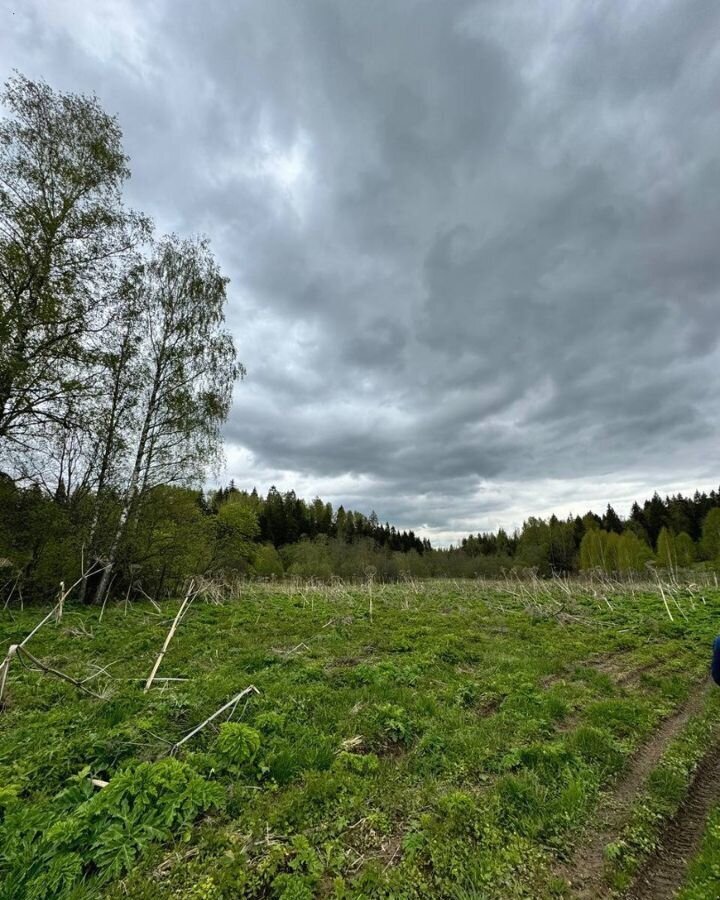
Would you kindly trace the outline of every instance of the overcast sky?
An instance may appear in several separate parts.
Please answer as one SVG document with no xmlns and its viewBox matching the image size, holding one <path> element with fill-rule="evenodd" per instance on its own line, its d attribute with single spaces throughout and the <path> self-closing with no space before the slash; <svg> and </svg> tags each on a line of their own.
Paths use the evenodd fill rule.
<svg viewBox="0 0 720 900">
<path fill-rule="evenodd" d="M 154 216 L 160 229 L 207 234 L 231 282 L 229 318 L 249 377 L 239 386 L 226 434 L 227 472 L 241 486 L 292 488 L 309 499 L 316 494 L 419 531 L 441 544 L 470 531 L 518 526 L 526 515 L 601 510 L 609 500 L 626 514 L 631 500 L 662 492 L 718 485 L 720 349 L 720 4 L 715 0 L 479 0 L 270 0 L 139 2 L 116 0 L 0 0 L 0 79 L 14 68 L 63 89 L 93 93 L 120 119 L 133 172 L 127 200 Z"/>
</svg>

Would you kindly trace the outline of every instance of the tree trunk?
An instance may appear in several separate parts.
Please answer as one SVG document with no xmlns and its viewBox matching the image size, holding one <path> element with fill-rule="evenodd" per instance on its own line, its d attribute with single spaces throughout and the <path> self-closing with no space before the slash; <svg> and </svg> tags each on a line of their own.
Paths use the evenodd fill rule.
<svg viewBox="0 0 720 900">
<path fill-rule="evenodd" d="M 103 600 L 109 585 L 119 545 L 124 532 L 132 501 L 128 493 L 126 496 L 110 549 L 106 566 L 104 570 L 94 598 L 95 604 L 100 604 Z"/>
<path fill-rule="evenodd" d="M 152 389 L 146 409 L 132 472 L 115 532 L 108 556 L 106 567 L 94 598 L 96 603 L 102 602 L 109 585 L 112 572 L 115 564 L 118 547 L 123 536 L 128 519 L 138 493 L 140 476 L 146 462 L 146 453 L 151 424 L 155 411 L 155 406 L 161 379 L 162 369 L 161 359 L 157 361 Z"/>
<path fill-rule="evenodd" d="M 110 466 L 119 418 L 119 410 L 122 394 L 122 383 L 131 348 L 131 326 L 127 326 L 121 343 L 117 366 L 114 377 L 109 422 L 101 459 L 100 469 L 95 494 L 95 505 L 92 522 L 88 539 L 88 554 L 92 557 L 94 553 L 96 536 L 100 517 L 101 496 L 104 489 Z M 88 595 L 88 582 L 87 575 L 83 573 L 83 578 L 80 588 L 80 598 L 82 602 L 89 603 Z"/>
</svg>

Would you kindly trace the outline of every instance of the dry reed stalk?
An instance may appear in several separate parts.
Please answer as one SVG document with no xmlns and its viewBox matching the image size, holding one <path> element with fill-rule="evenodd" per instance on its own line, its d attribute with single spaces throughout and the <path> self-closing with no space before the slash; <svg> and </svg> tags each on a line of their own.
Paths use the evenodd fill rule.
<svg viewBox="0 0 720 900">
<path fill-rule="evenodd" d="M 138 589 L 143 596 L 149 601 L 158 612 L 161 612 L 161 609 L 158 603 L 143 590 L 141 586 L 138 586 Z M 126 612 L 127 610 L 127 600 L 126 602 Z"/>
<path fill-rule="evenodd" d="M 8 652 L 3 662 L 0 666 L 0 703 L 2 703 L 6 683 L 11 661 L 17 653 L 18 645 L 14 644 L 9 647 Z"/>
<path fill-rule="evenodd" d="M 175 753 L 179 747 L 198 733 L 207 725 L 232 706 L 237 704 L 242 698 L 250 693 L 254 693 L 259 695 L 259 691 L 254 685 L 250 685 L 232 698 L 180 740 L 173 745 L 170 751 L 171 755 Z"/>
<path fill-rule="evenodd" d="M 162 648 L 149 675 L 144 688 L 144 693 L 147 693 L 151 686 L 177 627 L 183 616 L 187 608 L 198 592 L 192 593 L 195 581 L 191 581 L 188 590 L 168 633 L 166 637 Z"/>
<path fill-rule="evenodd" d="M 82 683 L 63 672 L 48 666 L 41 662 L 20 645 L 17 645 L 16 650 L 17 658 L 27 657 L 28 660 L 44 672 L 55 676 L 71 684 L 82 692 L 101 700 L 105 698 L 85 687 Z"/>
<path fill-rule="evenodd" d="M 62 620 L 64 601 L 66 597 L 65 586 L 64 581 L 60 581 L 60 591 L 58 601 L 56 607 L 56 617 L 55 617 L 57 624 Z"/>
<path fill-rule="evenodd" d="M 21 577 L 21 573 L 18 573 L 17 577 L 16 577 L 14 582 L 5 602 L 3 609 L 7 609 L 13 594 L 18 586 Z M 21 602 L 21 611 L 22 609 L 22 594 L 21 590 L 18 591 Z"/>
<path fill-rule="evenodd" d="M 57 607 L 57 603 L 51 610 L 35 627 L 23 640 L 20 644 L 14 644 L 9 647 L 8 652 L 0 667 L 0 703 L 3 698 L 10 666 L 13 659 L 17 655 L 17 651 L 21 648 L 37 633 L 40 628 L 56 615 Z"/>
<path fill-rule="evenodd" d="M 671 622 L 675 621 L 674 620 L 668 604 L 662 584 L 658 577 L 658 584 L 665 607 L 666 611 Z"/>
</svg>

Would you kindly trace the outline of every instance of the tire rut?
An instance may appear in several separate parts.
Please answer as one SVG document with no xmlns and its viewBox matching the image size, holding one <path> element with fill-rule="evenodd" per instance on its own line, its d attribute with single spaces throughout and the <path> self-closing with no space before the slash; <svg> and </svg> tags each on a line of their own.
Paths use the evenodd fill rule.
<svg viewBox="0 0 720 900">
<path fill-rule="evenodd" d="M 598 826 L 582 836 L 575 852 L 570 860 L 558 868 L 557 875 L 571 885 L 573 896 L 579 900 L 594 900 L 611 895 L 605 880 L 605 846 L 616 838 L 627 819 L 633 802 L 670 743 L 683 729 L 692 716 L 700 711 L 711 683 L 705 679 L 696 685 L 685 702 L 673 713 L 662 721 L 658 728 L 636 752 L 630 760 L 628 770 L 601 800 L 595 813 L 594 820 Z"/>
<path fill-rule="evenodd" d="M 633 886 L 626 896 L 627 900 L 668 900 L 674 896 L 684 883 L 688 864 L 699 849 L 710 809 L 720 800 L 720 742 L 716 742 L 698 767 L 688 792 L 676 815 L 668 823 L 661 837 L 659 845 L 642 867 L 636 878 Z"/>
</svg>

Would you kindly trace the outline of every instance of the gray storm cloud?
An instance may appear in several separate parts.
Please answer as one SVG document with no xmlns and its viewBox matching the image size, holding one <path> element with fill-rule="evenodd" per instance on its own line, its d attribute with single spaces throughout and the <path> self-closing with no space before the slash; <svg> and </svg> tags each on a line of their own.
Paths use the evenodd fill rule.
<svg viewBox="0 0 720 900">
<path fill-rule="evenodd" d="M 239 388 L 226 433 L 229 479 L 266 489 L 272 483 L 364 509 L 444 541 L 471 530 L 518 524 L 524 514 L 575 511 L 640 498 L 653 491 L 712 486 L 717 480 L 720 307 L 720 174 L 717 99 L 720 82 L 720 6 L 713 0 L 665 0 L 654 4 L 432 0 L 249 0 L 241 4 L 214 3 L 36 2 L 0 5 L 0 76 L 15 68 L 65 89 L 95 93 L 121 120 L 134 171 L 128 198 L 169 230 L 207 233 L 232 283 L 229 317 L 250 376 Z"/>
</svg>

